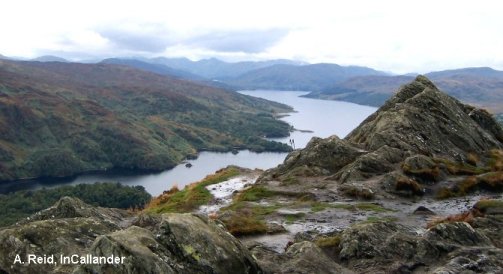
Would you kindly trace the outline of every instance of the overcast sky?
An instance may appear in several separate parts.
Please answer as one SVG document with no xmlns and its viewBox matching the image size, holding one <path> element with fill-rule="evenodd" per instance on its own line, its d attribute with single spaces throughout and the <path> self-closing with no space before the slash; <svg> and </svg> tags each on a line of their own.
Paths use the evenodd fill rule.
<svg viewBox="0 0 503 274">
<path fill-rule="evenodd" d="M 189 0 L 167 1 L 150 1 L 146 0 L 128 1 L 93 0 L 79 1 L 35 1 L 18 0 L 1 2 L 0 31 L 0 54 L 30 58 L 42 55 L 55 55 L 74 60 L 121 56 L 168 57 L 187 57 L 194 60 L 213 57 L 231 61 L 285 58 L 313 63 L 326 62 L 348 65 L 360 65 L 398 73 L 428 71 L 473 66 L 490 66 L 497 69 L 503 69 L 503 6 L 502 1 L 449 1 L 445 0 L 429 1 L 387 1 L 383 0 L 323 1 L 234 0 L 226 1 L 217 0 L 195 1 Z"/>
</svg>

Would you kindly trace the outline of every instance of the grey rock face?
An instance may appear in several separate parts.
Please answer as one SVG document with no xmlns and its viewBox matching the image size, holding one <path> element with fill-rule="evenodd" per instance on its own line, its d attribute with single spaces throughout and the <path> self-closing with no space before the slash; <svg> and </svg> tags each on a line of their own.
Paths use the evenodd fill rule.
<svg viewBox="0 0 503 274">
<path fill-rule="evenodd" d="M 326 176 L 341 183 L 365 181 L 379 175 L 390 174 L 395 179 L 401 176 L 409 177 L 417 183 L 433 183 L 445 178 L 445 174 L 432 159 L 441 158 L 455 162 L 466 162 L 470 153 L 482 155 L 490 150 L 503 148 L 502 137 L 503 130 L 487 111 L 468 106 L 442 92 L 424 76 L 418 76 L 414 81 L 401 87 L 393 97 L 364 121 L 343 140 L 333 136 L 326 139 L 314 138 L 304 149 L 290 153 L 283 164 L 276 168 L 268 171 L 260 181 L 275 179 L 281 181 L 287 173 L 296 176 L 292 172 L 297 166 L 305 166 L 313 170 L 319 170 L 323 172 L 313 172 L 317 176 Z M 406 190 L 405 194 L 422 194 L 411 182 L 412 191 Z M 391 190 L 394 194 L 401 195 L 402 191 L 384 186 L 385 190 Z"/>
<path fill-rule="evenodd" d="M 9 273 L 70 273 L 75 266 L 69 265 L 31 264 L 24 265 L 20 264 L 13 264 L 17 254 L 21 259 L 25 262 L 30 254 L 41 256 L 45 254 L 54 254 L 57 259 L 60 255 L 85 254 L 98 236 L 110 233 L 120 228 L 108 222 L 104 222 L 97 218 L 67 218 L 35 221 L 20 225 L 16 225 L 0 230 L 0 269 Z"/>
<path fill-rule="evenodd" d="M 482 111 L 473 109 L 471 116 L 465 112 L 465 106 L 455 99 L 438 90 L 426 77 L 418 76 L 415 81 L 402 87 L 395 96 L 346 137 L 347 141 L 361 145 L 366 149 L 373 151 L 385 145 L 403 150 L 425 155 L 448 155 L 454 159 L 463 158 L 467 152 L 475 152 L 486 151 L 493 148 L 501 148 L 502 146 L 498 136 L 501 129 L 491 117 L 482 115 Z"/>
<path fill-rule="evenodd" d="M 52 207 L 38 213 L 26 220 L 15 225 L 0 230 L 0 273 L 153 273 L 263 273 L 248 250 L 219 223 L 205 217 L 189 214 L 142 215 L 135 217 L 125 211 L 114 209 L 98 208 L 90 206 L 77 199 L 64 197 Z M 60 255 L 68 256 L 70 255 L 124 258 L 122 263 L 104 264 L 33 264 L 25 265 L 12 263 L 18 253 L 24 261 L 28 254 L 54 254 L 58 261 Z"/>
<path fill-rule="evenodd" d="M 354 272 L 341 266 L 325 255 L 321 249 L 311 242 L 304 241 L 292 245 L 287 249 L 285 253 L 279 254 L 261 246 L 256 246 L 251 249 L 253 256 L 257 258 L 258 261 L 267 273 L 276 273 L 280 274 L 297 273 L 308 273 L 331 274 L 340 273 L 349 274 Z"/>
<path fill-rule="evenodd" d="M 503 271 L 502 250 L 494 246 L 490 238 L 480 231 L 463 222 L 440 224 L 432 228 L 422 235 L 418 234 L 408 227 L 391 223 L 378 222 L 374 223 L 357 225 L 344 231 L 341 236 L 338 258 L 342 265 L 358 272 L 401 273 L 411 273 L 415 270 L 419 273 L 461 273 L 473 271 L 477 273 L 498 273 Z M 491 225 L 487 227 L 496 228 Z M 482 220 L 486 218 L 478 218 Z"/>
<path fill-rule="evenodd" d="M 363 155 L 365 151 L 356 147 L 334 135 L 325 139 L 314 137 L 307 145 L 305 149 L 292 152 L 287 156 L 283 164 L 274 169 L 269 170 L 261 177 L 269 179 L 283 176 L 298 167 L 304 166 L 311 169 L 315 174 L 319 175 L 335 173 L 343 167 L 353 162 L 358 156 Z"/>
</svg>

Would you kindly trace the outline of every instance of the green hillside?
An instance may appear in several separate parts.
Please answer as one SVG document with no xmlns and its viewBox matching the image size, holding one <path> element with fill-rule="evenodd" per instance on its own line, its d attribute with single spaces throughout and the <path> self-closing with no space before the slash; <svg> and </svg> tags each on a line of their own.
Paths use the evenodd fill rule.
<svg viewBox="0 0 503 274">
<path fill-rule="evenodd" d="M 150 170 L 162 170 L 172 167 L 189 155 L 193 155 L 202 150 L 227 151 L 235 147 L 246 148 L 256 151 L 268 150 L 277 151 L 290 150 L 285 144 L 266 141 L 261 137 L 286 136 L 291 126 L 274 118 L 275 113 L 292 110 L 286 106 L 219 89 L 122 66 L 103 64 L 20 62 L 0 60 L 0 181 L 43 176 L 67 176 L 86 171 L 119 168 Z"/>
</svg>

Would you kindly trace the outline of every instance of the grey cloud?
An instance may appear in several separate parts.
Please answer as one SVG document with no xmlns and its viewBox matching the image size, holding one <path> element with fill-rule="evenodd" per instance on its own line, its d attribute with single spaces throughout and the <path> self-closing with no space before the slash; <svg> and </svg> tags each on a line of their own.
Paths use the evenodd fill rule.
<svg viewBox="0 0 503 274">
<path fill-rule="evenodd" d="M 171 35 L 165 31 L 159 30 L 154 31 L 136 32 L 126 30 L 116 29 L 107 29 L 103 30 L 99 30 L 98 33 L 103 37 L 107 39 L 114 44 L 117 48 L 122 49 L 134 51 L 148 52 L 153 53 L 159 53 L 164 51 L 168 47 L 177 42 L 173 39 L 171 39 Z"/>
<path fill-rule="evenodd" d="M 231 52 L 259 53 L 272 46 L 278 42 L 287 35 L 289 31 L 285 29 L 271 29 L 269 30 L 254 30 L 240 31 L 218 32 L 210 33 L 190 39 L 186 43 L 192 46 L 200 47 L 216 51 Z"/>
</svg>

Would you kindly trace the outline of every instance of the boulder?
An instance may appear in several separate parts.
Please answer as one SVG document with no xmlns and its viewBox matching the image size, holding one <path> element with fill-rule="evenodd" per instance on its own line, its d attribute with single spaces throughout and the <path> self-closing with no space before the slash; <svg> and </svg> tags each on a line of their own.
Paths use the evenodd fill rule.
<svg viewBox="0 0 503 274">
<path fill-rule="evenodd" d="M 235 238 L 226 231 L 222 224 L 201 216 L 190 214 L 163 214 L 158 224 L 152 229 L 148 229 L 132 226 L 126 229 L 99 237 L 90 249 L 91 254 L 98 256 L 108 256 L 125 257 L 125 264 L 117 265 L 90 265 L 80 266 L 76 273 L 107 273 L 115 271 L 122 273 L 250 273 L 262 273 L 262 271 L 246 248 Z"/>
<path fill-rule="evenodd" d="M 411 228 L 398 224 L 383 222 L 357 224 L 341 233 L 338 258 L 343 266 L 358 272 L 387 273 L 411 273 L 415 271 L 422 273 L 461 273 L 468 270 L 476 270 L 481 273 L 498 273 L 503 271 L 503 261 L 501 261 L 502 249 L 494 246 L 489 238 L 465 222 L 444 223 L 438 224 L 423 234 L 419 234 Z M 488 225 L 494 229 L 493 225 Z"/>
<path fill-rule="evenodd" d="M 318 273 L 322 274 L 327 273 L 354 273 L 354 272 L 341 266 L 331 259 L 317 246 L 313 242 L 304 241 L 302 242 L 296 243 L 288 247 L 285 253 L 278 253 L 260 245 L 254 246 L 251 250 L 253 255 L 264 269 L 268 273 L 288 274 L 289 273 Z"/>
<path fill-rule="evenodd" d="M 283 164 L 280 165 L 276 168 L 268 170 L 259 179 L 260 182 L 268 179 L 272 179 L 283 176 L 296 168 L 305 166 L 318 175 L 322 175 L 333 174 L 345 166 L 351 163 L 359 156 L 365 153 L 364 151 L 333 135 L 333 136 L 323 139 L 317 137 L 313 137 L 304 149 L 294 151 L 288 154 Z"/>
<path fill-rule="evenodd" d="M 43 256 L 51 254 L 57 258 L 61 255 L 82 255 L 86 254 L 96 238 L 120 229 L 119 227 L 109 222 L 105 222 L 97 218 L 89 218 L 82 217 L 78 218 L 71 218 L 57 219 L 33 221 L 28 223 L 11 226 L 0 230 L 0 273 L 70 273 L 75 266 L 71 265 L 29 264 L 13 264 L 17 254 L 24 262 L 31 255 Z"/>
<path fill-rule="evenodd" d="M 53 206 L 35 214 L 31 217 L 12 226 L 0 229 L 0 273 L 264 273 L 250 253 L 239 241 L 226 231 L 222 224 L 202 216 L 190 214 L 171 214 L 157 215 L 143 214 L 135 217 L 123 210 L 94 207 L 74 198 L 64 197 Z M 60 255 L 71 256 L 111 257 L 120 259 L 122 263 L 92 264 L 64 264 L 59 261 Z M 29 254 L 54 256 L 57 264 L 14 264 L 17 254 L 25 262 Z"/>
</svg>

